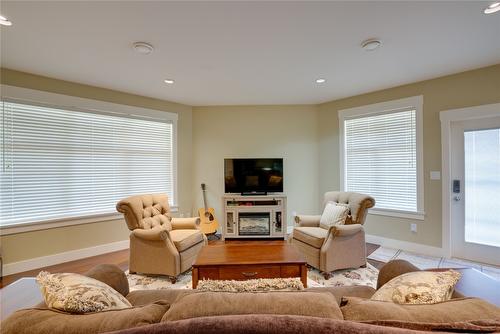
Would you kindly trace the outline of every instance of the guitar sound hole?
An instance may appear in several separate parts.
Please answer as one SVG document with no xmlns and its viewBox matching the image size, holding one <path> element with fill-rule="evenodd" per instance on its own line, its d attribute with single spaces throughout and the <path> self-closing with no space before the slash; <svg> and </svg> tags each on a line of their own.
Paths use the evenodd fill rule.
<svg viewBox="0 0 500 334">
<path fill-rule="evenodd" d="M 214 216 L 209 212 L 205 212 L 205 217 L 208 218 L 209 221 L 213 221 L 214 220 Z"/>
</svg>

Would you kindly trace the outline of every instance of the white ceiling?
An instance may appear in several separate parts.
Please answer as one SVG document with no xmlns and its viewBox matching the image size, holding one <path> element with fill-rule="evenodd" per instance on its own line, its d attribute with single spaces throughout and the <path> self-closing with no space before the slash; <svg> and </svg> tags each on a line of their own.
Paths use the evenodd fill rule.
<svg viewBox="0 0 500 334">
<path fill-rule="evenodd" d="M 318 103 L 494 64 L 500 63 L 500 14 L 483 15 L 482 10 L 490 3 L 481 1 L 321 2 L 200 2 L 60 1 L 48 2 L 2 1 L 0 12 L 14 23 L 11 27 L 1 27 L 1 65 L 6 68 L 193 105 L 294 104 Z M 156 51 L 147 56 L 134 53 L 130 45 L 136 41 L 145 41 L 154 45 Z M 374 52 L 366 52 L 360 48 L 360 42 L 371 37 L 382 38 L 383 46 Z M 318 77 L 327 78 L 327 84 L 319 85 L 313 82 Z M 175 78 L 175 85 L 163 84 L 165 78 Z"/>
</svg>

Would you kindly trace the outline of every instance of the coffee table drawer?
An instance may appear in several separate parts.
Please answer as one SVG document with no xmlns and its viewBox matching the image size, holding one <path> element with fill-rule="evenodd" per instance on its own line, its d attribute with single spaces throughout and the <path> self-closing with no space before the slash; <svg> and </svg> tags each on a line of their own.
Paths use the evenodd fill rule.
<svg viewBox="0 0 500 334">
<path fill-rule="evenodd" d="M 254 266 L 250 265 L 248 266 L 225 266 L 219 268 L 219 279 L 224 280 L 245 280 L 259 278 L 279 278 L 281 273 L 280 266 L 276 265 L 276 266 L 271 265 L 269 266 Z"/>
</svg>

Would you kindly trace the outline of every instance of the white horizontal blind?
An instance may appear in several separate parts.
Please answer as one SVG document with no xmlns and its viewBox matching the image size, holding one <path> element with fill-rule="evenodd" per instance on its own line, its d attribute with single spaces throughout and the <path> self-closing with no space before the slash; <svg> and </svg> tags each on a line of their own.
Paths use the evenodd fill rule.
<svg viewBox="0 0 500 334">
<path fill-rule="evenodd" d="M 369 194 L 376 199 L 376 208 L 414 212 L 418 212 L 417 193 L 417 169 L 416 110 L 413 109 L 345 120 L 345 184 L 346 190 Z"/>
<path fill-rule="evenodd" d="M 116 213 L 115 205 L 120 199 L 134 194 L 167 192 L 172 205 L 174 200 L 173 124 L 163 122 L 59 109 L 2 101 L 1 116 L 1 160 L 0 221 L 2 226 L 66 218 Z"/>
</svg>

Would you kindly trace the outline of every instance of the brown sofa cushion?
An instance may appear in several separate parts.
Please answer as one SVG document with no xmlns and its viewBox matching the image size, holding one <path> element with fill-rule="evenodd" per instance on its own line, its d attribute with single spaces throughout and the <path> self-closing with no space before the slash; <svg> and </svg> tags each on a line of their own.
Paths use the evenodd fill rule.
<svg viewBox="0 0 500 334">
<path fill-rule="evenodd" d="M 185 250 L 198 243 L 203 241 L 203 235 L 200 230 L 188 229 L 179 229 L 170 231 L 170 236 L 174 244 L 179 252 L 183 252 Z"/>
<path fill-rule="evenodd" d="M 376 290 L 372 287 L 359 285 L 360 286 L 347 286 L 325 287 L 313 287 L 305 289 L 305 291 L 316 292 L 328 292 L 332 294 L 335 298 L 338 304 L 340 304 L 342 297 L 356 297 L 365 298 L 369 299 L 374 294 Z"/>
<path fill-rule="evenodd" d="M 196 290 L 188 289 L 161 289 L 159 290 L 138 290 L 130 292 L 126 297 L 133 306 L 142 306 L 150 304 L 161 301 L 172 304 L 182 295 L 196 293 Z"/>
<path fill-rule="evenodd" d="M 1 323 L 1 334 L 90 334 L 101 333 L 151 324 L 159 322 L 169 307 L 169 303 L 159 302 L 142 307 L 136 307 L 128 309 L 98 312 L 99 313 L 77 314 L 73 314 L 47 309 L 39 309 L 35 308 L 19 310 L 10 316 Z"/>
<path fill-rule="evenodd" d="M 299 333 L 316 334 L 406 334 L 425 333 L 404 329 L 369 325 L 347 321 L 332 319 L 308 317 L 304 316 L 272 315 L 266 315 L 259 314 L 255 315 L 239 315 L 208 317 L 189 319 L 171 322 L 165 322 L 143 327 L 130 329 L 118 332 L 108 333 L 106 334 L 193 334 L 197 333 L 210 334 L 232 334 L 236 333 L 257 334 L 295 334 Z"/>
<path fill-rule="evenodd" d="M 399 304 L 388 302 L 371 300 L 354 297 L 345 297 L 341 304 L 341 310 L 345 320 L 360 321 L 372 321 L 391 320 L 417 322 L 436 323 L 459 322 L 483 319 L 491 319 L 500 320 L 500 308 L 478 298 L 460 298 L 433 304 L 418 305 L 412 304 Z"/>
<path fill-rule="evenodd" d="M 214 292 L 201 292 L 182 296 L 176 301 L 162 319 L 162 321 L 172 321 L 200 317 L 226 315 L 257 314 L 277 314 L 300 315 L 325 318 L 338 319 L 342 319 L 342 314 L 334 298 L 330 293 L 308 292 L 280 292 L 258 293 L 236 293 Z"/>
</svg>

